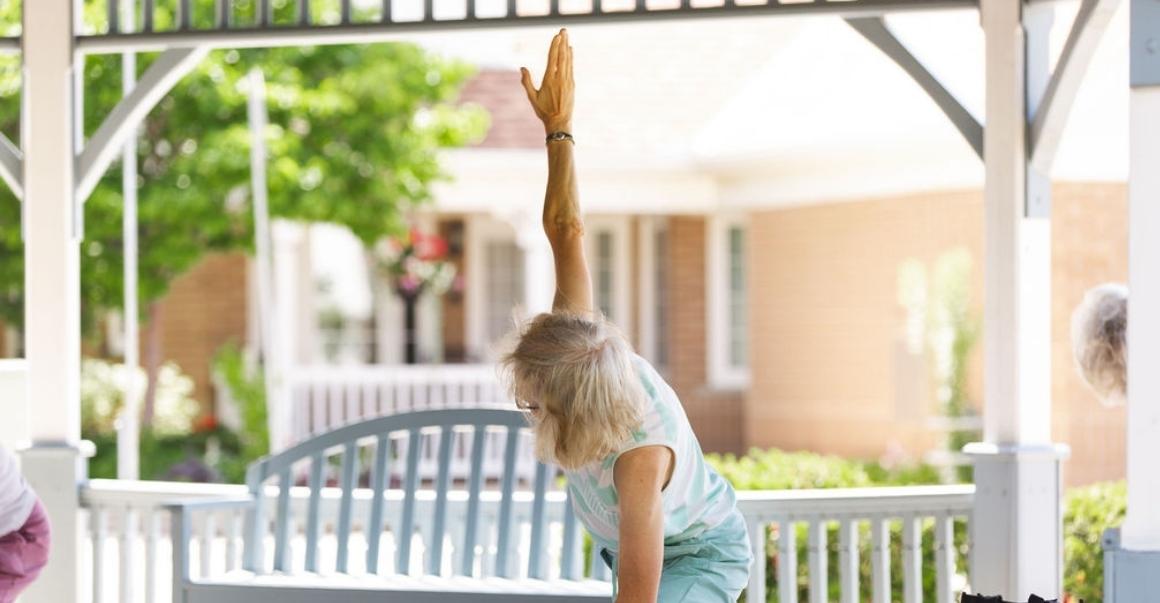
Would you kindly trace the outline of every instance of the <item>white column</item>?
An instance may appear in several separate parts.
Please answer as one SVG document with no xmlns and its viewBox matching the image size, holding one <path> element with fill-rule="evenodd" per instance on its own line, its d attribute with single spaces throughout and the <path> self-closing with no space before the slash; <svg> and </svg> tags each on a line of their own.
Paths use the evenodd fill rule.
<svg viewBox="0 0 1160 603">
<path fill-rule="evenodd" d="M 1130 100 L 1129 267 L 1129 304 L 1128 339 L 1130 346 L 1128 361 L 1127 485 L 1128 489 L 1127 517 L 1122 530 L 1122 547 L 1127 550 L 1160 551 L 1160 476 L 1156 465 L 1160 455 L 1160 375 L 1156 364 L 1160 356 L 1160 236 L 1160 172 L 1157 168 L 1160 163 L 1160 78 L 1155 78 L 1150 85 L 1133 86 Z M 1160 41 L 1160 13 L 1153 12 L 1150 28 Z M 1134 4 L 1133 28 L 1138 18 Z"/>
<path fill-rule="evenodd" d="M 139 365 L 138 255 L 137 135 L 134 127 L 134 133 L 127 138 L 122 155 L 123 229 L 124 261 L 123 269 L 124 321 L 124 363 L 128 367 L 130 376 L 117 432 L 117 475 L 119 479 L 137 480 L 139 476 L 139 411 L 143 385 L 138 378 L 137 369 Z M 123 96 L 129 96 L 136 84 L 136 53 L 129 52 L 122 56 L 122 78 Z M 121 20 L 123 29 L 130 31 L 134 28 L 136 2 L 127 2 L 122 5 Z"/>
<path fill-rule="evenodd" d="M 1027 95 L 1028 80 L 1042 86 L 1046 64 L 1038 54 L 1028 58 L 1021 3 L 1008 0 L 981 0 L 981 17 L 986 40 L 986 69 L 985 196 L 984 443 L 967 446 L 974 459 L 977 491 L 972 527 L 971 582 L 976 592 L 1024 601 L 1033 593 L 1052 599 L 1061 590 L 1061 553 L 1060 464 L 1066 450 L 1051 444 L 1050 248 L 1049 183 L 1035 175 L 1031 192 L 1045 195 L 1029 205 L 1026 137 L 1029 105 L 1035 106 L 1037 94 Z M 1037 70 L 1028 79 L 1027 67 Z"/>
<path fill-rule="evenodd" d="M 78 516 L 77 481 L 84 476 L 79 450 L 80 424 L 79 216 L 74 205 L 73 81 L 73 2 L 69 0 L 41 0 L 24 4 L 23 21 L 24 86 L 21 141 L 24 147 L 25 303 L 25 335 L 28 369 L 29 432 L 34 446 L 23 454 L 23 471 L 47 508 L 54 530 L 53 555 L 38 581 L 27 592 L 23 600 L 29 603 L 51 603 L 80 600 L 79 560 L 81 531 Z"/>
<path fill-rule="evenodd" d="M 299 319 L 298 276 L 299 260 L 304 239 L 304 225 L 276 218 L 270 226 L 272 298 L 268 310 L 270 323 L 276 335 L 270 343 L 278 347 L 268 358 L 266 368 L 271 378 L 272 403 L 268 405 L 272 429 L 270 434 L 272 451 L 282 450 L 293 441 L 293 410 L 290 378 L 297 363 L 296 354 Z"/>
<path fill-rule="evenodd" d="M 1127 511 L 1125 520 L 1118 532 L 1111 530 L 1104 536 L 1104 598 L 1106 603 L 1127 603 L 1154 599 L 1160 575 L 1160 518 L 1156 511 L 1160 506 L 1160 475 L 1155 466 L 1160 453 L 1160 374 L 1155 369 L 1160 352 L 1160 239 L 1155 235 L 1160 227 L 1160 173 L 1155 169 L 1160 157 L 1160 13 L 1160 5 L 1152 0 L 1132 0 L 1130 53 L 1131 73 L 1129 140 L 1129 301 L 1127 386 Z"/>
</svg>

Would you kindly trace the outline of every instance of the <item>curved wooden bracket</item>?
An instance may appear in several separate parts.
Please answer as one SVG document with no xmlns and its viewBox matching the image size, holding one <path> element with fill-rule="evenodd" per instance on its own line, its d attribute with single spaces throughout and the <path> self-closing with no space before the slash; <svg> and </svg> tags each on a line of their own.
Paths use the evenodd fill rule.
<svg viewBox="0 0 1160 603">
<path fill-rule="evenodd" d="M 881 17 L 868 17 L 864 18 L 846 18 L 849 25 L 903 69 L 930 97 L 951 121 L 979 157 L 983 158 L 983 125 L 963 105 L 910 51 L 890 30 Z"/>
<path fill-rule="evenodd" d="M 118 103 L 80 153 L 77 159 L 75 191 L 76 203 L 82 203 L 92 192 L 101 177 L 122 150 L 125 142 L 147 115 L 168 92 L 207 55 L 208 47 L 168 49 L 148 68 L 133 91 Z"/>
<path fill-rule="evenodd" d="M 1057 151 L 1064 127 L 1082 81 L 1100 40 L 1121 0 L 1083 0 L 1077 13 L 1066 42 L 1029 130 L 1030 158 L 1031 168 L 1045 174 L 1049 173 Z"/>
</svg>

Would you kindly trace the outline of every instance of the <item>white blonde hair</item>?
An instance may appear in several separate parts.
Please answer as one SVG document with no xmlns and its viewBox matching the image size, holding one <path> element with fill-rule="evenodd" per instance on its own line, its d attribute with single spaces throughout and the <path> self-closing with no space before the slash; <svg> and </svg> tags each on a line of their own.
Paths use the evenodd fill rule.
<svg viewBox="0 0 1160 603">
<path fill-rule="evenodd" d="M 1122 403 L 1126 397 L 1127 377 L 1127 288 L 1117 284 L 1105 284 L 1093 288 L 1086 292 L 1083 300 L 1072 315 L 1072 341 L 1074 357 L 1081 376 L 1104 403 Z"/>
<path fill-rule="evenodd" d="M 503 355 L 500 365 L 511 394 L 520 406 L 536 408 L 532 418 L 537 458 L 546 462 L 553 462 L 566 469 L 575 469 L 599 460 L 620 448 L 640 425 L 647 397 L 635 368 L 632 348 L 620 331 L 604 318 L 564 313 L 545 313 L 534 317 L 519 327 L 513 335 L 509 352 Z"/>
</svg>

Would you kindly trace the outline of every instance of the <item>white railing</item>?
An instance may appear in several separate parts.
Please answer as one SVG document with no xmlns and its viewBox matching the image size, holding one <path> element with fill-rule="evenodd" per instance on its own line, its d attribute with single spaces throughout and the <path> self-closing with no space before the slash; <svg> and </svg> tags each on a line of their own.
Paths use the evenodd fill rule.
<svg viewBox="0 0 1160 603">
<path fill-rule="evenodd" d="M 419 410 L 450 408 L 511 407 L 511 401 L 501 384 L 494 364 L 466 365 L 432 364 L 428 365 L 377 365 L 296 367 L 289 376 L 294 412 L 292 423 L 293 442 L 297 442 L 336 427 L 371 418 Z"/>
<path fill-rule="evenodd" d="M 292 404 L 291 445 L 334 428 L 368 419 L 419 410 L 451 408 L 513 408 L 513 403 L 498 378 L 495 364 L 304 366 L 291 370 L 289 376 Z M 470 469 L 468 441 L 459 435 L 454 448 L 450 473 L 452 480 L 465 479 Z M 503 447 L 489 444 L 483 466 L 484 479 L 499 479 L 503 466 Z M 419 463 L 419 476 L 426 481 L 435 478 L 438 467 L 436 446 L 430 443 L 422 450 Z M 529 479 L 534 468 L 531 458 L 530 442 L 525 440 L 521 444 L 519 470 L 521 478 Z M 220 383 L 216 384 L 218 399 L 232 406 L 227 387 Z M 502 437 L 502 433 L 488 437 Z"/>
<path fill-rule="evenodd" d="M 752 570 L 749 592 L 763 595 L 746 597 L 750 602 L 766 601 L 767 586 L 766 566 L 771 556 L 777 569 L 771 578 L 781 603 L 798 601 L 799 548 L 803 548 L 808 578 L 808 602 L 828 602 L 831 553 L 835 553 L 842 603 L 860 601 L 917 603 L 923 600 L 922 559 L 930 556 L 936 561 L 936 603 L 950 602 L 965 585 L 964 568 L 956 568 L 956 549 L 966 548 L 963 538 L 956 539 L 956 524 L 962 530 L 973 503 L 973 485 L 854 489 L 738 492 L 739 506 L 748 524 L 758 562 Z M 92 603 L 156 603 L 171 601 L 171 550 L 167 502 L 197 498 L 237 498 L 247 496 L 245 486 L 93 480 L 81 489 L 81 501 L 89 515 L 90 535 L 83 562 L 92 581 Z M 242 520 L 236 513 L 219 512 L 196 519 L 192 555 L 194 576 L 214 576 L 239 566 Z M 548 495 L 550 567 L 557 567 L 562 550 L 563 494 L 557 491 Z M 519 536 L 519 566 L 526 568 L 531 510 L 517 495 L 514 511 Z M 465 492 L 449 494 L 448 531 L 463 530 Z M 321 511 L 325 527 L 337 521 L 339 490 L 325 489 Z M 902 564 L 902 596 L 892 592 L 891 544 Z M 479 564 L 495 564 L 495 533 L 483 537 Z M 304 516 L 309 489 L 295 487 L 290 498 L 296 516 Z M 353 517 L 365 518 L 369 510 L 370 491 L 356 491 Z M 871 584 L 861 585 L 858 570 L 863 554 L 870 556 Z M 484 527 L 497 524 L 487 519 L 498 493 L 483 493 Z M 588 575 L 606 577 L 602 563 L 589 557 Z M 444 572 L 457 569 L 454 551 L 445 547 Z M 363 563 L 357 535 L 352 542 L 352 563 Z M 415 546 L 410 563 L 421 563 L 425 551 Z M 417 513 L 418 531 L 429 530 L 424 513 Z M 395 547 L 388 537 L 383 558 L 390 559 Z M 796 537 L 799 525 L 808 532 L 803 543 Z M 291 552 L 301 554 L 305 547 L 300 543 L 292 544 Z M 400 491 L 388 491 L 388 501 L 402 497 Z M 420 502 L 434 495 L 429 491 L 420 491 Z M 274 504 L 274 489 L 269 490 L 266 504 Z M 397 525 L 398 517 L 387 517 L 387 526 Z M 830 532 L 837 532 L 836 545 L 831 545 Z M 397 513 L 401 504 L 386 505 Z"/>
<path fill-rule="evenodd" d="M 957 550 L 966 548 L 965 535 L 956 541 L 956 524 L 964 528 L 972 507 L 975 489 L 973 485 L 787 491 L 739 491 L 739 507 L 745 517 L 756 558 L 765 560 L 771 540 L 776 540 L 776 581 L 779 603 L 797 603 L 799 592 L 799 526 L 805 529 L 804 547 L 808 581 L 806 590 L 809 603 L 829 602 L 830 583 L 831 532 L 837 531 L 837 583 L 842 603 L 865 601 L 887 603 L 899 599 L 892 591 L 892 532 L 899 532 L 903 603 L 920 603 L 924 599 L 922 572 L 924 552 L 934 553 L 936 581 L 934 596 L 937 603 L 951 603 L 965 586 L 965 567 L 961 575 L 956 567 Z M 752 571 L 748 593 L 761 593 L 760 597 L 747 596 L 748 601 L 766 601 L 767 589 L 766 563 L 756 563 Z M 870 555 L 870 589 L 860 583 L 862 553 Z M 929 539 L 923 537 L 928 529 L 934 533 Z M 868 544 L 862 537 L 868 532 Z"/>
</svg>

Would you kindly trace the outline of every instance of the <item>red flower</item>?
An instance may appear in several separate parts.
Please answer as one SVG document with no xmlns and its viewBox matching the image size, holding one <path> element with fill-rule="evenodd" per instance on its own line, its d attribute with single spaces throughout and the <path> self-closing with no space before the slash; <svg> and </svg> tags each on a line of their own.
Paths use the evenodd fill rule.
<svg viewBox="0 0 1160 603">
<path fill-rule="evenodd" d="M 212 414 L 204 414 L 196 419 L 193 426 L 194 432 L 199 433 L 203 433 L 215 431 L 218 426 L 217 418 Z"/>
<path fill-rule="evenodd" d="M 438 235 L 423 233 L 416 228 L 410 230 L 410 241 L 415 251 L 416 256 L 425 261 L 429 261 L 441 259 L 446 256 L 448 249 L 448 244 L 446 240 Z"/>
</svg>

